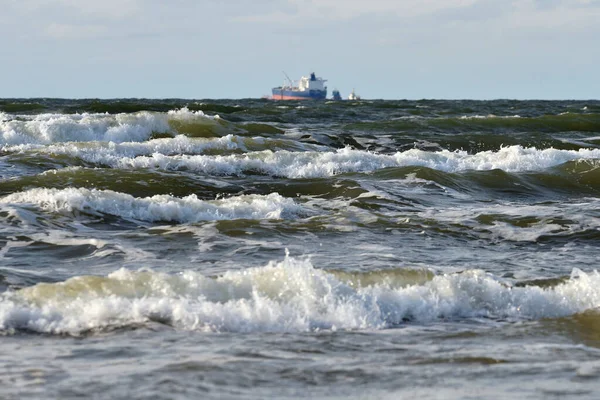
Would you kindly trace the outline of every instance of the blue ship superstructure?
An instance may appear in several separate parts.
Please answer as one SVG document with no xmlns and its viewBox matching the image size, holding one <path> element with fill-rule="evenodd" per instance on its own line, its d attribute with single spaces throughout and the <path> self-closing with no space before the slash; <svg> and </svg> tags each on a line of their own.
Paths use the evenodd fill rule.
<svg viewBox="0 0 600 400">
<path fill-rule="evenodd" d="M 327 88 L 325 85 L 326 80 L 316 76 L 314 72 L 312 72 L 309 77 L 302 76 L 297 86 L 288 78 L 289 85 L 285 85 L 278 87 L 272 88 L 272 99 L 277 100 L 308 100 L 313 99 L 318 100 L 325 99 L 327 95 Z"/>
</svg>

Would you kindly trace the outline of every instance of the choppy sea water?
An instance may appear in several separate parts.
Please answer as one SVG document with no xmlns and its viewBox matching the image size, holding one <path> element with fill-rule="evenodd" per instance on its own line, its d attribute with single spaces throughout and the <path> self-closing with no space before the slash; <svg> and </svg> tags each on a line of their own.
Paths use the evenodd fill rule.
<svg viewBox="0 0 600 400">
<path fill-rule="evenodd" d="M 46 398 L 149 399 L 219 398 L 425 398 L 598 398 L 600 373 L 600 210 L 600 101 L 404 101 L 276 102 L 264 100 L 100 100 L 0 99 L 0 397 L 10 399 Z"/>
</svg>

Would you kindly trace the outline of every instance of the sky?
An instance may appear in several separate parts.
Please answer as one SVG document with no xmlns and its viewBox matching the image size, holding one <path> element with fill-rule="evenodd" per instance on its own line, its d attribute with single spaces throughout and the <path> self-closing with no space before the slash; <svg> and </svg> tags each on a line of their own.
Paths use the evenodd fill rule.
<svg viewBox="0 0 600 400">
<path fill-rule="evenodd" d="M 336 87 L 345 98 L 352 89 L 366 99 L 600 99 L 600 0 L 168 0 L 1 0 L 0 17 L 0 98 L 56 97 L 65 98 L 184 98 L 189 99 L 258 98 L 270 94 L 271 88 L 283 84 L 285 71 L 293 80 L 313 72 L 328 80 L 329 94 Z"/>
</svg>

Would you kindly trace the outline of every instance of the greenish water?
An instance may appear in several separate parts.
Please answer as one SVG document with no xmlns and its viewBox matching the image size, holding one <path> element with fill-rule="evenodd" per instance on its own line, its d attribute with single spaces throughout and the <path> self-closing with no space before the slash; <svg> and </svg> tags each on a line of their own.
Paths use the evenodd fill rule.
<svg viewBox="0 0 600 400">
<path fill-rule="evenodd" d="M 596 398 L 598 377 L 600 276 L 596 271 L 600 252 L 600 101 L 403 101 L 277 102 L 265 100 L 1 99 L 0 104 L 0 265 L 1 397 L 6 398 L 390 398 Z"/>
</svg>

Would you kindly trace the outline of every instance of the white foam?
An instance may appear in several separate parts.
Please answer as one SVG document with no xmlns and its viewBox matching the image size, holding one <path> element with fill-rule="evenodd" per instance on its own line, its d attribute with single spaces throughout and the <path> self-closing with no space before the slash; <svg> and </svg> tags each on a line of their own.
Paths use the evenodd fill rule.
<svg viewBox="0 0 600 400">
<path fill-rule="evenodd" d="M 482 152 L 472 155 L 462 151 L 453 152 L 447 151 L 430 152 L 414 149 L 389 155 L 379 154 L 346 148 L 331 152 L 299 152 L 281 151 L 273 152 L 268 150 L 240 155 L 218 156 L 196 155 L 176 155 L 168 157 L 157 153 L 147 157 L 123 158 L 117 161 L 113 160 L 113 166 L 120 168 L 135 168 L 184 169 L 212 174 L 227 175 L 241 175 L 255 170 L 265 174 L 292 178 L 312 178 L 327 177 L 343 173 L 362 172 L 371 172 L 390 167 L 422 166 L 447 172 L 458 172 L 472 170 L 487 170 L 500 169 L 510 172 L 520 172 L 542 170 L 574 160 L 600 158 L 600 149 L 582 149 L 574 151 L 550 149 L 540 150 L 533 148 L 526 149 L 519 146 L 511 146 L 495 152 L 490 151 Z"/>
<path fill-rule="evenodd" d="M 285 198 L 276 193 L 263 196 L 259 195 L 248 195 L 208 201 L 198 199 L 196 195 L 191 195 L 181 198 L 165 195 L 158 195 L 142 198 L 136 198 L 128 194 L 105 190 L 87 189 L 83 188 L 55 189 L 37 188 L 26 191 L 14 193 L 0 199 L 0 204 L 11 205 L 24 205 L 31 204 L 50 212 L 61 213 L 71 213 L 75 211 L 90 213 L 101 213 L 114 215 L 123 218 L 151 222 L 163 221 L 167 222 L 188 223 L 210 220 L 249 219 L 276 219 L 292 217 L 303 209 L 291 199 Z"/>
<path fill-rule="evenodd" d="M 255 150 L 262 150 L 266 148 L 323 151 L 325 147 L 316 145 L 299 143 L 296 141 L 279 138 L 275 139 L 270 139 L 259 137 L 245 137 L 230 134 L 217 138 L 191 138 L 184 135 L 178 135 L 172 138 L 162 138 L 139 142 L 124 142 L 120 143 L 112 142 L 74 143 L 64 143 L 48 145 L 35 144 L 7 145 L 1 147 L 2 151 L 9 152 L 39 152 L 53 154 L 64 154 L 83 159 L 89 162 L 112 165 L 118 165 L 121 159 L 129 159 L 142 156 L 150 156 L 154 154 L 166 155 L 199 154 L 212 151 L 227 152 L 247 152 Z"/>
<path fill-rule="evenodd" d="M 88 162 L 124 169 L 139 168 L 156 168 L 166 170 L 187 170 L 216 175 L 242 175 L 258 171 L 263 174 L 293 178 L 316 178 L 356 172 L 367 173 L 390 167 L 421 166 L 452 173 L 473 170 L 484 171 L 498 169 L 510 172 L 540 171 L 575 160 L 600 159 L 600 149 L 561 150 L 550 148 L 541 150 L 519 146 L 504 147 L 497 151 L 487 151 L 471 154 L 464 151 L 450 151 L 446 150 L 431 152 L 415 149 L 388 155 L 346 148 L 335 151 L 326 151 L 312 147 L 312 151 L 266 150 L 227 155 L 181 154 L 202 152 L 214 148 L 244 149 L 249 144 L 234 136 L 229 135 L 218 139 L 206 140 L 191 140 L 182 136 L 171 139 L 160 139 L 142 143 L 112 143 L 96 146 L 81 146 L 73 144 L 57 145 L 38 150 L 78 157 Z M 3 147 L 5 151 L 23 151 L 34 148 L 30 146 Z"/>
<path fill-rule="evenodd" d="M 186 121 L 210 121 L 218 117 L 205 116 L 201 111 L 191 112 L 186 108 L 167 113 L 147 112 L 112 114 L 91 113 L 75 114 L 41 114 L 33 116 L 23 116 L 17 119 L 0 119 L 0 145 L 43 144 L 49 144 L 61 142 L 84 142 L 101 141 L 126 142 L 133 141 L 138 142 L 148 140 L 153 133 L 174 133 L 168 122 L 175 120 Z"/>
<path fill-rule="evenodd" d="M 83 145 L 79 143 L 70 143 L 47 145 L 35 145 L 29 144 L 3 147 L 3 151 L 16 152 L 23 152 L 34 151 L 55 154 L 65 154 L 83 159 L 89 162 L 105 164 L 117 164 L 119 160 L 157 154 L 169 155 L 174 154 L 200 154 L 210 150 L 232 151 L 236 150 L 247 151 L 246 142 L 251 140 L 232 135 L 227 135 L 223 137 L 207 139 L 201 138 L 190 138 L 183 135 L 178 135 L 172 138 L 163 138 L 140 142 L 126 142 L 122 143 L 110 142 L 96 142 Z"/>
<path fill-rule="evenodd" d="M 563 317 L 600 306 L 600 273 L 574 270 L 569 281 L 552 288 L 515 287 L 492 275 L 479 270 L 472 270 L 457 274 L 440 275 L 425 283 L 409 286 L 398 286 L 384 280 L 371 286 L 355 287 L 324 271 L 315 269 L 308 260 L 287 257 L 281 262 L 272 262 L 263 267 L 228 272 L 214 280 L 189 270 L 173 276 L 144 270 L 134 272 L 122 269 L 104 277 L 79 276 L 57 284 L 40 284 L 15 292 L 5 293 L 0 300 L 0 330 L 26 329 L 40 332 L 77 334 L 88 330 L 147 323 L 151 321 L 166 323 L 178 329 L 191 330 L 248 332 L 267 331 L 302 332 L 320 330 L 386 329 L 409 321 L 422 322 L 471 318 L 511 319 L 515 320 Z"/>
<path fill-rule="evenodd" d="M 188 107 L 184 107 L 180 109 L 172 110 L 168 111 L 167 115 L 178 117 L 177 119 L 181 120 L 194 121 L 198 119 L 198 117 L 212 119 L 220 119 L 220 115 L 209 116 L 205 115 L 201 110 L 194 111 L 190 111 Z"/>
<path fill-rule="evenodd" d="M 522 117 L 518 115 L 506 116 L 498 116 L 493 114 L 489 114 L 487 115 L 471 115 L 469 116 L 465 115 L 460 117 L 460 119 L 468 120 L 475 119 L 518 119 Z"/>
</svg>

